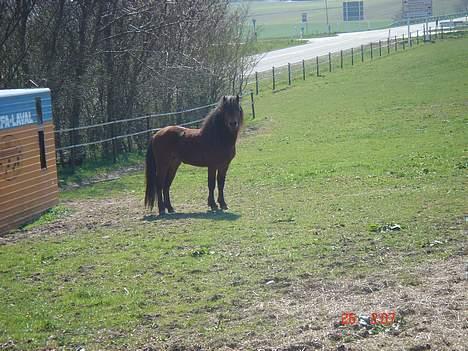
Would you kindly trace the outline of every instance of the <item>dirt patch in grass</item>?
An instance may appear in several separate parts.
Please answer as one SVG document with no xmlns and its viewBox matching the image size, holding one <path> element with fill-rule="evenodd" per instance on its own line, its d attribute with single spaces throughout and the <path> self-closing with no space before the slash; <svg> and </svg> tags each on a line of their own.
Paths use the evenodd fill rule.
<svg viewBox="0 0 468 351">
<path fill-rule="evenodd" d="M 463 260 L 460 256 L 444 262 L 433 263 L 414 268 L 396 267 L 392 272 L 385 272 L 355 280 L 341 279 L 326 283 L 308 280 L 295 286 L 285 294 L 285 298 L 262 305 L 264 310 L 280 319 L 286 315 L 298 321 L 299 327 L 292 331 L 279 329 L 276 335 L 279 348 L 290 349 L 290 345 L 305 345 L 307 349 L 319 348 L 345 350 L 363 350 L 386 349 L 391 345 L 392 349 L 437 350 L 463 350 L 467 327 L 466 314 L 466 298 Z M 369 326 L 345 326 L 341 324 L 343 312 L 352 312 L 357 315 L 369 316 L 373 313 L 395 312 L 395 322 L 387 326 L 376 324 Z M 409 283 L 401 278 L 409 275 L 417 278 L 417 284 Z M 259 340 L 259 344 L 271 342 L 265 339 Z"/>
<path fill-rule="evenodd" d="M 395 270 L 353 280 L 346 278 L 326 282 L 314 280 L 306 277 L 301 281 L 290 284 L 281 297 L 267 301 L 259 300 L 241 312 L 244 317 L 241 321 L 228 321 L 225 328 L 235 328 L 240 323 L 247 323 L 257 321 L 274 327 L 265 328 L 263 333 L 253 332 L 242 340 L 220 341 L 207 342 L 195 336 L 174 336 L 165 346 L 148 344 L 142 350 L 154 347 L 154 349 L 204 349 L 285 351 L 302 350 L 465 350 L 465 339 L 468 326 L 466 318 L 466 300 L 463 258 L 455 257 L 443 262 L 434 262 L 415 268 L 395 267 Z M 359 316 L 369 316 L 373 313 L 395 312 L 395 322 L 387 325 L 342 325 L 342 316 L 343 312 L 351 312 Z M 418 285 L 405 284 L 401 277 L 409 274 L 420 277 Z"/>
</svg>

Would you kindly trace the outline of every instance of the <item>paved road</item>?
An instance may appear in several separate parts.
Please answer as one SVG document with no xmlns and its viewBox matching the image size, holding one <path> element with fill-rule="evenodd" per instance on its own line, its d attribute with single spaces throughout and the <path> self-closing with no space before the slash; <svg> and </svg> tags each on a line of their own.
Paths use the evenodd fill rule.
<svg viewBox="0 0 468 351">
<path fill-rule="evenodd" d="M 381 40 L 387 40 L 388 36 L 392 38 L 396 35 L 401 38 L 402 34 L 407 35 L 408 31 L 407 26 L 403 26 L 384 29 L 360 32 L 344 33 L 337 36 L 331 37 L 311 39 L 307 44 L 294 47 L 277 50 L 256 56 L 258 62 L 253 71 L 262 72 L 270 70 L 273 66 L 277 67 L 287 65 L 287 63 L 293 63 L 313 58 L 333 52 L 349 49 Z M 410 27 L 414 34 L 418 29 L 421 36 L 423 29 L 423 24 L 415 24 Z M 429 22 L 429 28 L 435 28 L 435 22 Z M 465 20 L 465 17 L 453 20 Z"/>
</svg>

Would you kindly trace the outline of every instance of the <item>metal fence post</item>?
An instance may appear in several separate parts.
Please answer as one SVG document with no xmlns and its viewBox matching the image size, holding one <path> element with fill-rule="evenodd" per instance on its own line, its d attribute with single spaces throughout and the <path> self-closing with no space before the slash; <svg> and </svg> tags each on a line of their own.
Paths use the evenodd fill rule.
<svg viewBox="0 0 468 351">
<path fill-rule="evenodd" d="M 433 28 L 429 27 L 429 41 L 432 41 L 432 29 Z"/>
<path fill-rule="evenodd" d="M 288 63 L 288 85 L 291 85 L 291 65 L 292 64 Z"/>
<path fill-rule="evenodd" d="M 364 45 L 361 45 L 361 62 L 364 62 Z"/>
<path fill-rule="evenodd" d="M 254 97 L 253 91 L 250 92 L 251 99 L 251 103 L 252 115 L 252 119 L 255 119 L 255 112 Z"/>
<path fill-rule="evenodd" d="M 371 41 L 370 45 L 371 55 L 371 61 L 373 58 L 373 44 Z"/>
<path fill-rule="evenodd" d="M 316 56 L 316 70 L 317 78 L 320 74 L 319 65 L 319 58 L 320 57 Z"/>
<path fill-rule="evenodd" d="M 343 68 L 343 50 L 340 50 L 340 66 L 342 70 Z"/>
<path fill-rule="evenodd" d="M 272 76 L 273 90 L 275 90 L 275 69 L 273 65 L 272 70 Z"/>
<path fill-rule="evenodd" d="M 443 38 L 444 33 L 443 30 L 443 26 L 441 26 L 441 31 L 440 34 L 442 40 Z"/>
<path fill-rule="evenodd" d="M 303 78 L 304 81 L 306 78 L 305 65 L 305 61 L 303 58 L 302 62 Z"/>
<path fill-rule="evenodd" d="M 258 95 L 259 89 L 258 74 L 258 72 L 255 72 L 256 88 L 256 95 Z"/>
<path fill-rule="evenodd" d="M 331 57 L 331 52 L 328 53 L 329 63 L 329 71 L 331 74 L 332 70 L 332 66 Z"/>
<path fill-rule="evenodd" d="M 387 38 L 387 55 L 391 54 L 390 53 L 390 38 Z"/>
<path fill-rule="evenodd" d="M 419 30 L 417 30 L 417 39 L 416 37 L 417 41 L 417 45 L 419 45 Z"/>
<path fill-rule="evenodd" d="M 351 48 L 351 61 L 353 67 L 354 64 L 354 48 Z"/>
<path fill-rule="evenodd" d="M 395 51 L 399 50 L 398 49 L 398 45 L 397 36 L 395 36 Z"/>
<path fill-rule="evenodd" d="M 405 43 L 405 36 L 403 33 L 402 38 L 403 50 L 407 49 L 406 48 Z"/>
<path fill-rule="evenodd" d="M 379 41 L 379 55 L 381 58 L 382 54 L 382 44 L 380 39 Z"/>
</svg>

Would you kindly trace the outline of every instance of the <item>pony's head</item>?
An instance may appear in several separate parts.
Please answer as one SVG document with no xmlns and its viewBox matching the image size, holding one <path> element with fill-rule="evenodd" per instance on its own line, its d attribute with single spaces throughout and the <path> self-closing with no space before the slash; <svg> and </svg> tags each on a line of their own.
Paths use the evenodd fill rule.
<svg viewBox="0 0 468 351">
<path fill-rule="evenodd" d="M 240 104 L 240 100 L 239 95 L 235 96 L 223 96 L 220 102 L 219 108 L 222 112 L 224 127 L 232 133 L 232 134 L 237 135 L 239 130 L 243 123 L 243 112 L 242 108 Z"/>
</svg>

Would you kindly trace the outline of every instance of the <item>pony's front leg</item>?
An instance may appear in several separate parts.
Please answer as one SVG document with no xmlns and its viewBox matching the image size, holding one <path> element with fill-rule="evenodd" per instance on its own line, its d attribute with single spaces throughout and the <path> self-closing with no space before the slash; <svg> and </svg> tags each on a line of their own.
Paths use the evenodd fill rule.
<svg viewBox="0 0 468 351">
<path fill-rule="evenodd" d="M 214 210 L 218 209 L 218 207 L 215 201 L 214 196 L 214 192 L 216 184 L 216 168 L 212 167 L 208 167 L 208 185 L 209 191 L 208 202 L 208 206 L 212 209 L 210 210 Z"/>
<path fill-rule="evenodd" d="M 218 191 L 218 202 L 221 208 L 221 209 L 225 210 L 229 209 L 225 201 L 224 196 L 224 188 L 226 175 L 229 165 L 229 164 L 226 165 L 218 169 L 217 177 Z"/>
</svg>

